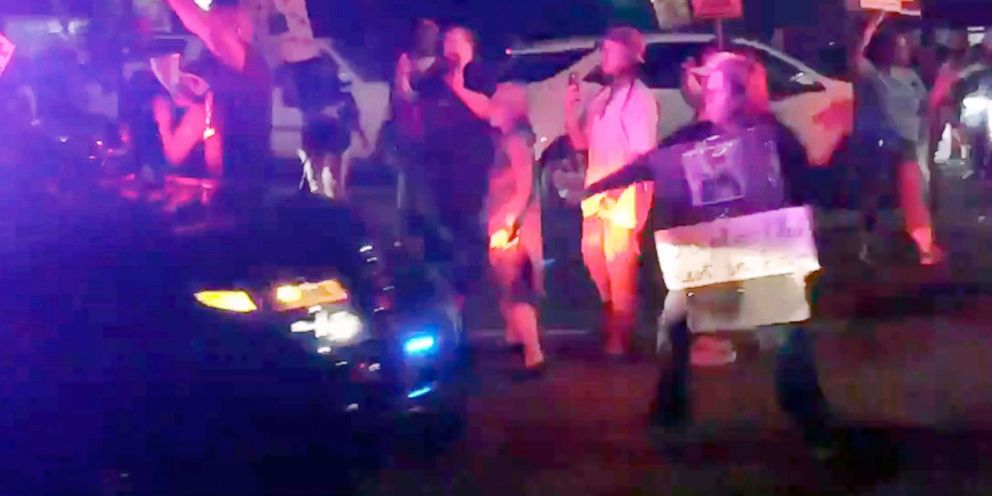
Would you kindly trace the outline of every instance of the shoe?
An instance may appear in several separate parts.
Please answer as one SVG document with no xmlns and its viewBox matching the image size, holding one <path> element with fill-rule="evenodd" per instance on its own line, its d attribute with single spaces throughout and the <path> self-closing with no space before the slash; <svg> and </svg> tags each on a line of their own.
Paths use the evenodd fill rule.
<svg viewBox="0 0 992 496">
<path fill-rule="evenodd" d="M 523 354 L 525 349 L 524 345 L 521 343 L 506 343 L 502 349 L 507 353 L 514 354 Z"/>
<path fill-rule="evenodd" d="M 512 379 L 516 382 L 523 382 L 541 379 L 547 374 L 547 361 L 543 361 L 538 364 L 523 368 L 525 369 L 515 371 L 512 375 Z"/>
<path fill-rule="evenodd" d="M 829 463 L 839 459 L 843 453 L 842 445 L 834 434 L 825 434 L 813 439 L 807 439 L 806 443 L 812 457 L 817 461 L 821 463 Z"/>
<path fill-rule="evenodd" d="M 652 419 L 647 428 L 646 434 L 651 445 L 661 449 L 682 446 L 690 443 L 694 440 L 691 425 L 687 422 L 667 422 L 655 419 Z"/>
<path fill-rule="evenodd" d="M 942 263 L 946 257 L 946 253 L 940 248 L 935 246 L 928 251 L 920 253 L 920 265 L 927 267 L 938 265 Z"/>
<path fill-rule="evenodd" d="M 860 248 L 858 257 L 861 262 L 867 265 L 874 265 L 874 261 L 871 256 L 871 251 L 867 243 L 862 243 Z"/>
</svg>

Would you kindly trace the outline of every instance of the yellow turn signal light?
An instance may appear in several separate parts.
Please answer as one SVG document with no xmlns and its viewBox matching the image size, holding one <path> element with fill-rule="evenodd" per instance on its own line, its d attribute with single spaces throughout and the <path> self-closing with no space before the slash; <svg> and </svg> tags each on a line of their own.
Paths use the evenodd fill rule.
<svg viewBox="0 0 992 496">
<path fill-rule="evenodd" d="M 220 290 L 216 291 L 203 291 L 195 293 L 194 297 L 199 302 L 205 306 L 226 311 L 238 313 L 250 313 L 256 311 L 257 307 L 249 294 L 243 291 L 235 290 Z"/>
<path fill-rule="evenodd" d="M 349 295 L 341 283 L 334 278 L 316 283 L 303 283 L 288 285 L 282 285 L 276 288 L 274 295 L 276 306 L 281 310 L 290 310 L 315 306 L 323 304 L 336 303 L 348 300 Z"/>
</svg>

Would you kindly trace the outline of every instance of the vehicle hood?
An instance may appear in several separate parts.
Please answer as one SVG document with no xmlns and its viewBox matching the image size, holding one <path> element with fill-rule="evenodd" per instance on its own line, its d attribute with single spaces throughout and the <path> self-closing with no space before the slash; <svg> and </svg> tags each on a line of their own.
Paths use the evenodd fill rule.
<svg viewBox="0 0 992 496">
<path fill-rule="evenodd" d="M 175 224 L 172 260 L 185 279 L 206 289 L 210 287 L 219 289 L 271 284 L 286 280 L 340 277 L 355 285 L 361 279 L 366 259 L 359 250 L 367 241 L 365 230 L 351 210 L 323 199 L 310 196 L 279 199 L 259 206 L 229 205 L 211 208 Z"/>
</svg>

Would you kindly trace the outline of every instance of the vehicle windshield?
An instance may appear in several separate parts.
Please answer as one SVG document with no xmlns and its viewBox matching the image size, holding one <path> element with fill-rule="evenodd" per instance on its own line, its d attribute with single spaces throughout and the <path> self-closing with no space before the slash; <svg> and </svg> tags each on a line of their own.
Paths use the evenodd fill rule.
<svg viewBox="0 0 992 496">
<path fill-rule="evenodd" d="M 541 82 L 565 71 L 592 51 L 585 49 L 562 52 L 511 55 L 510 59 L 501 74 L 501 79 L 507 81 L 517 81 L 527 83 Z"/>
</svg>

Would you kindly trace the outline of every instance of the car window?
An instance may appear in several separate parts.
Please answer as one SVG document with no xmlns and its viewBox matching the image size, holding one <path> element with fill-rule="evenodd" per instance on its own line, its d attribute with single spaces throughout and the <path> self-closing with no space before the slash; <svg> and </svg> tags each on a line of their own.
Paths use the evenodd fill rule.
<svg viewBox="0 0 992 496">
<path fill-rule="evenodd" d="M 801 69 L 791 64 L 767 51 L 746 46 L 740 46 L 739 48 L 756 56 L 766 68 L 770 97 L 774 99 L 786 97 L 805 92 L 795 81 L 804 73 Z M 808 91 L 816 91 L 818 87 L 810 84 Z"/>
<path fill-rule="evenodd" d="M 525 54 L 513 55 L 500 74 L 500 81 L 519 81 L 528 83 L 544 81 L 568 69 L 592 51 L 587 49 L 563 52 L 532 54 Z"/>
<path fill-rule="evenodd" d="M 702 55 L 711 45 L 706 43 L 692 42 L 677 42 L 675 43 L 663 43 L 648 45 L 643 72 L 644 83 L 652 88 L 678 89 L 681 85 L 682 65 L 688 58 L 693 57 L 698 61 Z"/>
</svg>

